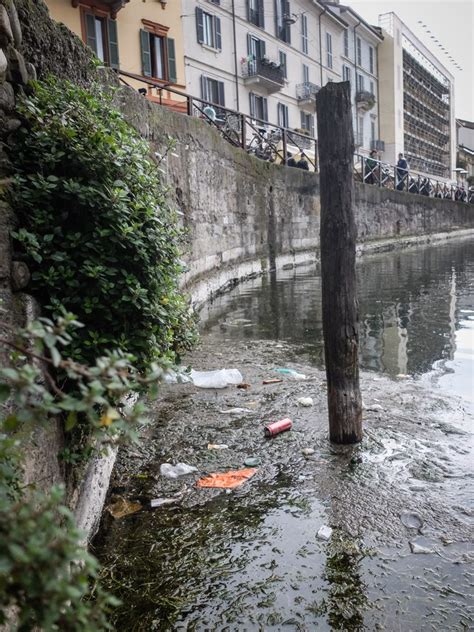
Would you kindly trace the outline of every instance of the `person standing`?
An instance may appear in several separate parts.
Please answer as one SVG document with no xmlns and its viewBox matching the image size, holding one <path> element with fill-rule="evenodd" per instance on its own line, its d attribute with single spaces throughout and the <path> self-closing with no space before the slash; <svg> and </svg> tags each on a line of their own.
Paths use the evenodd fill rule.
<svg viewBox="0 0 474 632">
<path fill-rule="evenodd" d="M 378 162 L 377 157 L 377 153 L 375 149 L 370 151 L 370 156 L 366 159 L 365 163 L 365 167 L 364 182 L 367 184 L 375 184 L 375 170 L 377 166 Z"/>
<path fill-rule="evenodd" d="M 402 153 L 398 154 L 397 171 L 397 190 L 401 191 L 405 189 L 405 182 L 408 177 L 408 164 Z"/>
</svg>

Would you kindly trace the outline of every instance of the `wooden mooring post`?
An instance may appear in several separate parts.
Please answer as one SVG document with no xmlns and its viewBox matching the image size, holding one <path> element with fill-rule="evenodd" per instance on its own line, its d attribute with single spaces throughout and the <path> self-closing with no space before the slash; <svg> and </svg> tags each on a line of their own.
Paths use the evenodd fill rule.
<svg viewBox="0 0 474 632">
<path fill-rule="evenodd" d="M 320 90 L 317 96 L 317 119 L 319 154 L 321 215 L 320 234 L 323 324 L 329 419 L 329 433 L 331 441 L 338 444 L 352 444 L 362 440 L 362 403 L 359 385 L 358 350 L 358 308 L 356 296 L 356 227 L 353 208 L 353 163 L 354 143 L 349 82 L 338 83 L 330 82 Z"/>
</svg>

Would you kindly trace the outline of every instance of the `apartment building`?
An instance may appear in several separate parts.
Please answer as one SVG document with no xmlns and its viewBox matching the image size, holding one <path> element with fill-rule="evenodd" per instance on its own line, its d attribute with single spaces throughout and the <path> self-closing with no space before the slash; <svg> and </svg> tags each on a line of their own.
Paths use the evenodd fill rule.
<svg viewBox="0 0 474 632">
<path fill-rule="evenodd" d="M 335 2 L 327 2 L 326 4 L 347 23 L 348 27 L 343 33 L 342 60 L 342 80 L 351 81 L 351 97 L 353 106 L 353 125 L 356 151 L 366 155 L 372 149 L 377 149 L 383 156 L 384 144 L 379 139 L 378 94 L 378 46 L 384 40 L 380 29 L 369 24 L 365 21 L 351 7 Z"/>
<path fill-rule="evenodd" d="M 385 143 L 384 160 L 395 163 L 399 153 L 404 153 L 411 169 L 425 175 L 448 181 L 455 179 L 456 154 L 456 129 L 454 109 L 454 78 L 444 66 L 393 12 L 378 16 L 384 38 L 379 47 L 379 67 L 380 137 Z"/>
<path fill-rule="evenodd" d="M 460 119 L 456 119 L 457 141 L 457 179 L 462 183 L 465 179 L 470 186 L 474 186 L 474 122 Z"/>
<path fill-rule="evenodd" d="M 184 63 L 184 52 L 181 21 L 181 0 L 170 2 L 166 0 L 45 0 L 51 15 L 57 21 L 63 23 L 80 37 L 95 53 L 98 58 L 105 64 L 144 79 L 151 79 L 159 85 L 173 87 L 179 90 L 185 90 Z M 185 102 L 169 91 L 163 89 L 161 102 L 177 110 L 186 110 Z M 146 83 L 124 76 L 124 80 L 136 89 L 147 89 Z M 150 98 L 158 100 L 157 91 L 149 91 Z"/>
<path fill-rule="evenodd" d="M 315 131 L 315 96 L 320 87 L 330 81 L 341 81 L 343 34 L 347 25 L 331 8 L 315 0 L 183 0 L 183 29 L 185 44 L 185 71 L 187 92 L 199 98 L 240 111 L 255 118 L 292 129 L 305 130 L 313 136 Z"/>
</svg>

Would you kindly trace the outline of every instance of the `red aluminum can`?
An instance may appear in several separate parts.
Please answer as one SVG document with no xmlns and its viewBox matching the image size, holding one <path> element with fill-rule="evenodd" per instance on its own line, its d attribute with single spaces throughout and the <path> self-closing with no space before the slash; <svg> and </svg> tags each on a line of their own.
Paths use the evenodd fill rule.
<svg viewBox="0 0 474 632">
<path fill-rule="evenodd" d="M 265 436 L 269 438 L 281 433 L 287 431 L 291 429 L 293 424 L 292 420 L 288 418 L 285 418 L 275 422 L 267 425 L 264 429 Z"/>
</svg>

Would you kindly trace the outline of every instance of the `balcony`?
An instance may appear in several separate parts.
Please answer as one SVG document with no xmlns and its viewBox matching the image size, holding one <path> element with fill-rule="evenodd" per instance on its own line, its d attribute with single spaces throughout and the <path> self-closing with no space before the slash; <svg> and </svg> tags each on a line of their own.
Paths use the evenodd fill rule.
<svg viewBox="0 0 474 632">
<path fill-rule="evenodd" d="M 321 87 L 311 82 L 305 82 L 296 85 L 296 94 L 299 105 L 308 105 L 315 104 L 316 100 L 316 95 Z"/>
<path fill-rule="evenodd" d="M 266 90 L 270 94 L 278 91 L 284 86 L 284 69 L 279 65 L 265 58 L 261 59 L 256 59 L 249 61 L 246 60 L 242 62 L 242 75 L 245 85 L 257 86 Z"/>
<path fill-rule="evenodd" d="M 356 94 L 356 102 L 357 106 L 360 110 L 367 111 L 371 110 L 374 106 L 376 101 L 375 96 L 371 93 L 367 91 L 358 91 Z"/>
<path fill-rule="evenodd" d="M 110 18 L 115 19 L 117 14 L 120 9 L 122 9 L 129 0 L 102 0 L 102 4 L 105 8 L 110 10 Z M 80 5 L 80 0 L 72 0 L 71 5 L 76 8 Z"/>
</svg>

